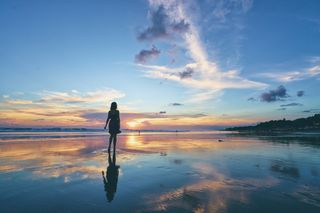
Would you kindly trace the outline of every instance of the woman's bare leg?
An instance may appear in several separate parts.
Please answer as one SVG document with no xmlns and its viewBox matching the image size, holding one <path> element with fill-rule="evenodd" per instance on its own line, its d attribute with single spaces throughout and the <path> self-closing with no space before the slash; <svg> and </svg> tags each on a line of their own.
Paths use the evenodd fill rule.
<svg viewBox="0 0 320 213">
<path fill-rule="evenodd" d="M 116 148 L 117 136 L 117 134 L 114 135 L 113 144 L 113 148 L 115 149 L 113 149 L 115 153 Z"/>
<path fill-rule="evenodd" d="M 109 138 L 109 141 L 108 152 L 110 152 L 110 149 L 113 138 L 113 134 L 111 134 Z"/>
</svg>

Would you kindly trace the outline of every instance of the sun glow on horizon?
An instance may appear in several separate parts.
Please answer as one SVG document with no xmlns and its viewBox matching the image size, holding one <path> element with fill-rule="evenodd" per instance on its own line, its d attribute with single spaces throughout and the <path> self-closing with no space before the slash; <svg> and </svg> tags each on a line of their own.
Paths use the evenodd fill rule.
<svg viewBox="0 0 320 213">
<path fill-rule="evenodd" d="M 128 121 L 130 122 L 126 122 L 126 123 L 129 128 L 134 128 L 132 129 L 139 127 L 139 123 L 135 121 Z"/>
</svg>

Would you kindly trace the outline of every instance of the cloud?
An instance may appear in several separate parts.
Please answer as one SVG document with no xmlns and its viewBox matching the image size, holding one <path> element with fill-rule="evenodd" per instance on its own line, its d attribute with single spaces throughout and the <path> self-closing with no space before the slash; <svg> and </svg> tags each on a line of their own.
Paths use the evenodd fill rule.
<svg viewBox="0 0 320 213">
<path fill-rule="evenodd" d="M 172 30 L 179 33 L 184 33 L 189 30 L 190 24 L 185 21 L 186 20 L 181 20 L 180 22 L 172 25 Z"/>
<path fill-rule="evenodd" d="M 257 101 L 257 99 L 253 97 L 251 97 L 246 100 L 250 101 Z"/>
<path fill-rule="evenodd" d="M 260 89 L 265 88 L 267 85 L 263 83 L 251 81 L 243 78 L 239 76 L 237 71 L 232 70 L 225 72 L 221 72 L 214 69 L 214 64 L 209 63 L 205 66 L 208 67 L 204 69 L 203 65 L 196 63 L 191 63 L 181 67 L 175 68 L 171 68 L 164 66 L 151 66 L 139 64 L 138 66 L 142 67 L 145 71 L 145 76 L 151 78 L 158 78 L 165 79 L 178 82 L 178 83 L 190 88 L 197 89 L 207 90 L 207 92 L 211 92 L 220 90 L 225 89 L 231 89 L 229 88 L 238 89 L 251 88 Z M 185 72 L 188 68 L 192 68 L 193 70 L 192 76 L 187 78 L 181 78 L 180 75 Z"/>
<path fill-rule="evenodd" d="M 285 87 L 281 85 L 277 89 L 273 90 L 271 90 L 268 92 L 263 93 L 261 94 L 260 99 L 262 102 L 268 102 L 268 103 L 277 101 L 282 100 L 287 97 L 288 97 L 287 91 Z"/>
<path fill-rule="evenodd" d="M 204 127 L 210 123 L 212 127 L 212 122 L 208 122 L 212 119 L 208 115 L 200 113 L 192 114 L 169 114 L 165 111 L 159 111 L 161 112 L 147 113 L 140 113 L 122 112 L 120 113 L 121 121 L 121 127 L 124 128 L 155 129 L 166 129 L 175 128 L 182 129 L 198 127 L 202 126 Z M 107 112 L 96 112 L 84 111 L 80 116 L 85 119 L 87 123 L 99 123 L 101 127 L 105 121 L 107 116 Z"/>
<path fill-rule="evenodd" d="M 315 64 L 320 63 L 320 56 L 311 56 L 313 57 L 309 57 L 308 60 L 310 63 Z"/>
<path fill-rule="evenodd" d="M 314 76 L 320 74 L 320 65 L 316 65 L 314 66 L 307 69 L 307 70 L 309 74 L 309 75 Z"/>
<path fill-rule="evenodd" d="M 107 117 L 107 112 L 85 112 L 81 114 L 81 117 L 89 120 L 97 120 L 104 121 Z"/>
<path fill-rule="evenodd" d="M 6 105 L 13 105 L 11 106 L 16 105 L 29 105 L 33 103 L 34 102 L 30 100 L 16 99 L 6 99 L 3 103 Z"/>
<path fill-rule="evenodd" d="M 179 77 L 182 79 L 187 78 L 191 78 L 193 73 L 194 73 L 194 70 L 192 68 L 188 67 L 187 66 L 186 70 L 183 71 L 178 73 Z"/>
<path fill-rule="evenodd" d="M 236 1 L 230 0 L 216 0 L 212 5 L 212 9 L 211 7 L 213 17 L 216 22 L 225 23 L 228 19 L 229 18 L 234 21 L 234 17 L 243 14 L 247 12 L 251 9 L 253 4 L 253 0 L 240 0 Z"/>
<path fill-rule="evenodd" d="M 319 111 L 320 111 L 320 109 L 308 109 L 310 110 L 305 110 L 301 112 L 308 113 L 315 113 Z"/>
<path fill-rule="evenodd" d="M 205 41 L 206 45 L 214 46 L 214 50 L 210 50 L 210 54 L 214 54 L 217 58 L 221 58 L 219 65 L 220 64 L 228 69 L 233 69 L 241 66 L 242 50 L 243 43 L 246 38 L 245 31 L 247 23 L 246 17 L 248 11 L 252 8 L 253 0 L 216 0 L 212 1 L 199 1 L 201 2 L 199 6 L 201 10 L 198 14 L 195 15 L 195 20 L 201 25 L 204 32 L 200 32 L 200 33 L 211 39 Z M 191 1 L 194 2 L 200 2 L 198 1 Z M 190 6 L 197 7 L 192 5 Z"/>
<path fill-rule="evenodd" d="M 102 128 L 106 120 L 110 102 L 125 96 L 122 92 L 111 89 L 103 89 L 90 92 L 72 91 L 63 92 L 55 91 L 46 91 L 30 94 L 25 94 L 24 99 L 18 100 L 7 99 L 0 100 L 0 127 L 77 127 Z M 119 103 L 119 107 L 121 119 L 121 128 L 146 129 L 156 129 L 160 130 L 167 129 L 192 130 L 208 129 L 212 130 L 219 126 L 247 124 L 251 124 L 257 122 L 251 118 L 235 117 L 222 118 L 201 113 L 187 114 L 174 114 L 155 112 L 146 112 L 132 113 L 132 109 L 126 107 L 125 103 Z M 174 103 L 173 106 L 180 106 L 179 103 Z M 208 96 L 204 94 L 201 98 L 207 98 Z"/>
<path fill-rule="evenodd" d="M 73 104 L 77 104 L 81 103 L 85 104 L 100 103 L 107 103 L 113 100 L 121 98 L 125 96 L 125 94 L 117 90 L 108 88 L 103 89 L 90 92 L 85 92 L 81 93 L 79 92 L 75 93 L 74 91 L 68 92 L 45 91 L 36 94 L 41 95 L 41 99 L 33 102 L 44 103 L 56 103 Z"/>
<path fill-rule="evenodd" d="M 214 98 L 219 91 L 225 89 L 239 89 L 246 88 L 261 89 L 266 87 L 266 84 L 259 82 L 252 81 L 240 76 L 239 70 L 233 70 L 223 71 L 220 69 L 216 60 L 210 60 L 200 38 L 198 26 L 193 23 L 192 13 L 186 9 L 187 5 L 180 1 L 149 0 L 150 8 L 155 12 L 151 14 L 152 25 L 140 35 L 140 38 L 156 39 L 168 36 L 166 29 L 167 24 L 166 20 L 171 20 L 170 25 L 172 30 L 172 23 L 176 23 L 176 29 L 178 25 L 180 30 L 182 25 L 189 29 L 180 35 L 183 40 L 183 46 L 186 50 L 189 57 L 190 62 L 175 68 L 164 66 L 159 66 L 155 65 L 151 66 L 146 66 L 138 64 L 145 71 L 145 77 L 165 79 L 176 82 L 186 87 L 196 91 L 193 100 L 203 101 Z M 248 1 L 244 1 L 244 10 L 250 7 Z M 207 98 L 203 96 L 207 94 Z"/>
<path fill-rule="evenodd" d="M 168 104 L 171 106 L 182 106 L 184 104 L 175 102 L 173 103 Z"/>
<path fill-rule="evenodd" d="M 297 96 L 300 97 L 304 96 L 305 94 L 306 93 L 302 90 L 298 91 L 297 92 Z"/>
<path fill-rule="evenodd" d="M 99 124 L 99 122 L 92 122 L 93 120 L 88 121 L 79 115 L 88 112 L 94 112 L 98 109 L 104 108 L 111 103 L 110 102 L 121 98 L 126 95 L 118 90 L 105 88 L 104 89 L 87 92 L 81 92 L 69 91 L 65 92 L 49 91 L 43 91 L 32 94 L 31 98 L 27 98 L 29 94 L 28 94 L 22 99 L 12 99 L 10 98 L 0 101 L 0 125 L 9 126 L 85 126 L 95 126 Z"/>
<path fill-rule="evenodd" d="M 142 207 L 139 212 L 153 212 L 170 211 L 178 209 L 182 212 L 187 212 L 191 210 L 194 212 L 228 212 L 230 202 L 242 203 L 246 205 L 251 202 L 252 195 L 250 190 L 235 190 L 230 186 L 237 186 L 241 188 L 248 187 L 248 186 L 254 188 L 259 193 L 263 193 L 264 190 L 276 187 L 280 182 L 280 180 L 271 176 L 267 176 L 263 178 L 236 178 L 228 176 L 223 173 L 217 168 L 211 164 L 195 162 L 190 165 L 190 170 L 202 177 L 190 184 L 182 185 L 181 187 L 171 190 L 167 190 L 163 193 L 157 192 L 149 195 L 149 197 L 144 201 L 147 203 L 147 207 Z M 212 146 L 208 146 L 207 150 L 213 147 Z M 197 149 L 205 148 L 204 146 Z"/>
<path fill-rule="evenodd" d="M 139 52 L 135 57 L 135 61 L 138 63 L 144 63 L 148 61 L 149 59 L 157 57 L 160 55 L 160 50 L 158 49 L 154 46 L 149 50 L 146 50 L 144 49 Z"/>
<path fill-rule="evenodd" d="M 166 25 L 166 22 L 168 18 L 162 5 L 155 11 L 151 11 L 151 26 L 149 27 L 139 34 L 137 38 L 142 41 L 145 40 L 151 40 L 159 38 L 163 38 L 168 36 Z"/>
<path fill-rule="evenodd" d="M 277 109 L 280 111 L 285 111 L 287 109 L 284 107 Z"/>
<path fill-rule="evenodd" d="M 201 113 L 191 114 L 172 114 L 155 112 L 153 113 L 142 113 L 120 112 L 121 120 L 121 128 L 140 129 L 180 129 L 184 130 L 188 129 L 190 130 L 211 129 L 216 129 L 220 125 L 229 125 L 234 122 L 238 123 L 240 122 L 251 123 L 242 119 L 231 117 L 226 119 L 226 117 L 215 117 Z M 96 123 L 100 123 L 101 127 L 105 121 L 107 116 L 107 112 L 97 112 L 93 113 L 88 111 L 83 113 L 81 117 L 88 119 L 87 122 Z"/>
<path fill-rule="evenodd" d="M 182 118 L 202 118 L 207 116 L 208 115 L 199 113 L 195 114 L 180 114 L 170 115 L 165 112 L 167 111 L 160 111 L 158 114 L 157 112 L 151 113 L 138 113 L 126 112 L 122 112 L 120 113 L 121 117 L 121 120 L 125 120 L 144 119 L 157 119 L 162 118 L 160 119 L 167 118 L 173 119 Z M 96 112 L 84 111 L 81 115 L 82 118 L 99 120 L 104 121 L 105 121 L 107 115 L 107 111 L 105 112 Z"/>
<path fill-rule="evenodd" d="M 198 103 L 210 100 L 210 99 L 218 97 L 222 95 L 222 94 L 223 93 L 218 90 L 205 90 L 196 93 L 190 96 L 190 98 L 185 102 L 192 103 Z"/>
<path fill-rule="evenodd" d="M 300 173 L 297 167 L 294 167 L 287 165 L 281 161 L 277 162 L 273 162 L 273 163 L 270 168 L 271 171 L 279 173 L 283 175 L 288 176 L 293 178 L 297 178 L 300 177 Z"/>
<path fill-rule="evenodd" d="M 303 106 L 303 104 L 299 103 L 288 103 L 290 104 L 284 104 L 279 106 L 281 107 L 285 107 L 298 106 Z"/>
<path fill-rule="evenodd" d="M 261 75 L 262 77 L 266 77 L 275 81 L 282 82 L 288 82 L 301 80 L 305 79 L 306 75 L 303 73 L 299 71 L 289 71 L 291 72 L 286 72 L 268 73 L 262 73 L 258 75 Z"/>
<path fill-rule="evenodd" d="M 172 19 L 167 15 L 167 11 L 162 4 L 157 7 L 152 9 L 150 13 L 151 25 L 143 31 L 138 34 L 137 39 L 141 41 L 151 41 L 157 39 L 161 39 L 170 37 L 174 33 L 182 33 L 186 32 L 189 28 L 189 23 L 188 23 L 184 20 L 180 20 L 177 22 L 173 21 L 176 19 Z"/>
<path fill-rule="evenodd" d="M 259 76 L 266 77 L 272 80 L 280 82 L 286 82 L 299 81 L 311 78 L 319 75 L 320 73 L 320 65 L 318 64 L 316 64 L 300 70 L 294 71 L 290 71 L 282 72 L 284 71 L 279 71 L 275 73 L 270 72 L 266 73 L 263 73 L 259 74 Z"/>
<path fill-rule="evenodd" d="M 107 117 L 108 106 L 106 109 L 105 105 L 88 105 L 78 104 L 72 105 L 61 103 L 34 103 L 28 106 L 22 105 L 17 105 L 5 109 L 0 101 L 1 108 L 0 112 L 0 126 L 29 127 L 77 127 L 102 128 Z M 217 127 L 235 125 L 256 123 L 257 121 L 249 118 L 237 117 L 233 117 L 223 118 L 201 113 L 189 114 L 173 114 L 154 112 L 153 113 L 147 112 L 133 113 L 127 110 L 123 110 L 124 104 L 120 105 L 121 128 L 140 129 L 159 129 L 157 130 L 172 129 L 187 130 L 216 129 Z"/>
</svg>

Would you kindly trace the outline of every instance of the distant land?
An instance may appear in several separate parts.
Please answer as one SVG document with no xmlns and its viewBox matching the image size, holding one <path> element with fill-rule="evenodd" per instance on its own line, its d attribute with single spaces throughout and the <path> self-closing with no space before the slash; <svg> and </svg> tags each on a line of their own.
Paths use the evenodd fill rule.
<svg viewBox="0 0 320 213">
<path fill-rule="evenodd" d="M 262 122 L 254 126 L 253 126 L 232 127 L 224 129 L 227 131 L 231 131 L 252 132 L 261 132 L 282 131 L 320 131 L 320 114 L 316 114 L 313 116 L 305 118 L 301 118 L 293 120 L 288 120 L 284 119 L 280 120 L 273 120 L 265 122 Z"/>
</svg>

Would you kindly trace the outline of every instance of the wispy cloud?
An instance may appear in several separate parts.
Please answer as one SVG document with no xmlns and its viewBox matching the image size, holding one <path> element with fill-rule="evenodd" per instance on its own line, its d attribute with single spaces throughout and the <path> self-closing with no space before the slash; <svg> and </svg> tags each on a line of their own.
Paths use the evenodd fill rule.
<svg viewBox="0 0 320 213">
<path fill-rule="evenodd" d="M 171 106 L 182 106 L 184 104 L 175 102 L 173 103 L 168 104 Z"/>
<path fill-rule="evenodd" d="M 236 89 L 251 88 L 261 89 L 266 87 L 267 85 L 263 83 L 251 81 L 247 79 L 243 78 L 238 75 L 238 71 L 232 70 L 225 72 L 221 72 L 212 68 L 216 67 L 214 64 L 208 63 L 204 71 L 202 68 L 204 66 L 197 63 L 192 63 L 178 68 L 171 68 L 164 66 L 160 66 L 138 65 L 145 69 L 145 76 L 152 78 L 160 78 L 178 82 L 179 83 L 190 88 L 208 90 L 214 90 L 218 91 L 219 90 L 232 88 Z M 192 69 L 192 72 L 188 71 L 188 70 Z M 187 78 L 185 75 L 187 70 Z M 210 68 L 210 64 L 213 66 Z"/>
<path fill-rule="evenodd" d="M 304 110 L 301 112 L 308 113 L 316 113 L 320 111 L 320 109 L 307 109 L 309 110 Z"/>
<path fill-rule="evenodd" d="M 8 106 L 12 105 L 10 106 L 15 105 L 29 105 L 33 103 L 34 102 L 30 100 L 16 99 L 8 99 L 4 101 L 3 104 Z"/>
<path fill-rule="evenodd" d="M 319 64 L 320 62 L 320 56 L 311 56 L 313 57 L 308 57 L 307 59 L 310 63 L 315 64 Z"/>
<path fill-rule="evenodd" d="M 318 65 L 316 65 L 311 67 L 307 69 L 307 73 L 311 76 L 315 76 L 320 74 L 320 64 Z"/>
<path fill-rule="evenodd" d="M 209 100 L 213 98 L 217 98 L 222 96 L 223 93 L 219 90 L 204 90 L 200 92 L 197 92 L 190 97 L 186 102 L 192 103 L 196 103 L 203 102 Z"/>
<path fill-rule="evenodd" d="M 251 97 L 246 100 L 250 101 L 254 101 L 252 102 L 257 101 L 257 99 L 253 97 Z"/>
<path fill-rule="evenodd" d="M 204 36 L 209 35 L 213 42 L 206 39 L 205 43 L 211 46 L 214 46 L 214 50 L 207 51 L 211 54 L 214 54 L 216 58 L 219 58 L 219 65 L 226 67 L 225 70 L 237 68 L 242 66 L 241 57 L 242 59 L 242 51 L 243 43 L 246 39 L 246 35 L 244 31 L 246 27 L 246 18 L 247 14 L 251 9 L 253 5 L 253 0 L 215 0 L 213 1 L 207 1 L 201 6 L 201 11 L 199 16 L 198 21 L 202 25 L 203 31 Z"/>
<path fill-rule="evenodd" d="M 113 89 L 105 88 L 105 89 L 93 91 L 94 92 L 88 92 L 80 93 L 74 90 L 70 92 L 62 92 L 48 91 L 44 91 L 37 93 L 41 98 L 40 100 L 36 100 L 35 102 L 41 103 L 54 103 L 75 104 L 81 103 L 85 104 L 102 103 L 107 103 L 111 101 L 112 100 L 121 98 L 125 96 L 125 94 L 117 90 Z"/>
<path fill-rule="evenodd" d="M 211 16 L 212 14 L 212 19 L 214 19 L 215 23 L 217 22 L 224 23 L 227 21 L 230 16 L 234 16 L 246 13 L 252 8 L 253 4 L 253 0 L 240 0 L 236 1 L 230 0 L 215 0 L 213 4 L 212 4 L 210 8 L 212 11 Z"/>
<path fill-rule="evenodd" d="M 157 31 L 156 36 L 152 36 L 153 39 L 158 39 L 160 35 L 165 36 L 167 31 L 165 31 L 166 27 L 165 19 L 169 19 L 174 23 L 186 23 L 188 26 L 188 30 L 186 30 L 180 35 L 184 42 L 185 47 L 193 62 L 180 67 L 172 68 L 165 66 L 148 66 L 140 65 L 145 71 L 145 77 L 167 79 L 178 83 L 186 87 L 198 90 L 200 92 L 194 96 L 198 101 L 210 99 L 214 97 L 216 92 L 220 90 L 227 89 L 253 88 L 258 89 L 265 88 L 267 85 L 263 83 L 249 80 L 240 76 L 240 72 L 236 70 L 223 71 L 219 69 L 218 62 L 214 60 L 210 60 L 200 38 L 199 30 L 193 23 L 192 16 L 186 8 L 187 4 L 183 4 L 182 1 L 176 0 L 169 1 L 159 0 L 149 0 L 151 10 L 158 12 L 154 14 L 163 18 L 153 19 L 152 24 L 145 32 L 146 33 Z M 250 8 L 248 1 L 244 1 L 244 8 Z M 196 97 L 206 95 L 208 96 L 205 98 Z M 149 34 L 154 35 L 154 32 Z M 150 36 L 142 36 L 145 37 L 152 37 Z"/>
<path fill-rule="evenodd" d="M 303 104 L 299 103 L 288 103 L 290 104 L 284 104 L 279 106 L 282 107 L 286 107 L 299 106 L 303 106 Z"/>
<path fill-rule="evenodd" d="M 307 79 L 314 77 L 319 76 L 320 72 L 320 64 L 317 64 L 313 65 L 303 69 L 294 71 L 289 71 L 267 72 L 259 74 L 259 76 L 266 77 L 272 80 L 280 82 L 286 82 L 299 81 Z"/>
</svg>

